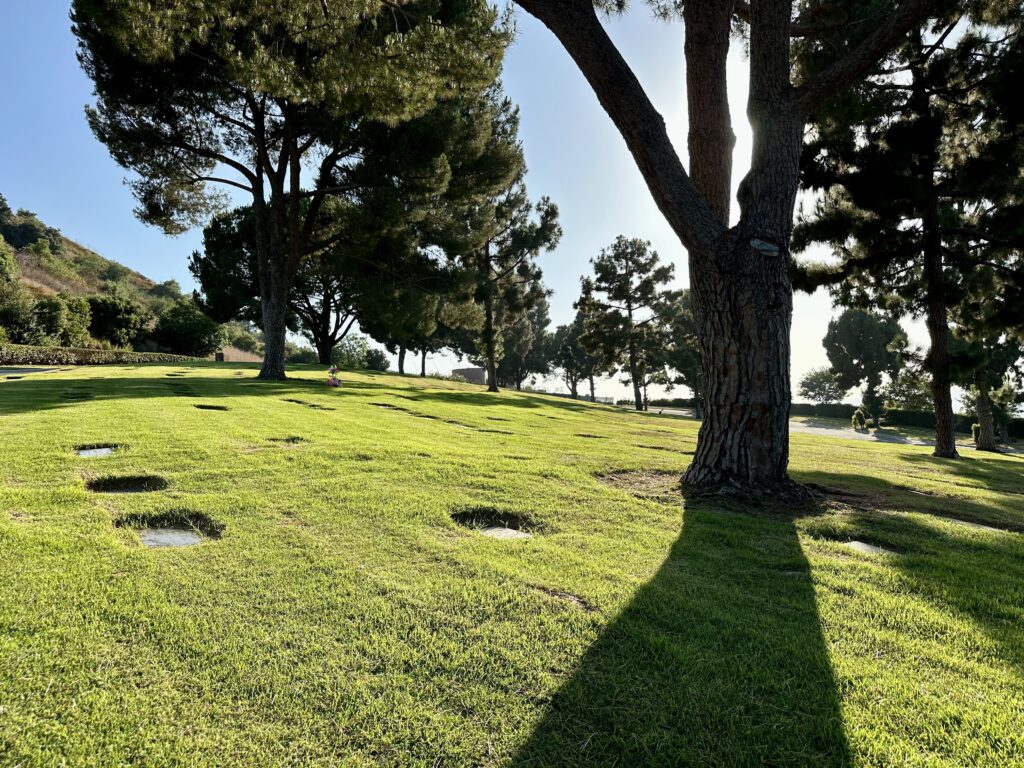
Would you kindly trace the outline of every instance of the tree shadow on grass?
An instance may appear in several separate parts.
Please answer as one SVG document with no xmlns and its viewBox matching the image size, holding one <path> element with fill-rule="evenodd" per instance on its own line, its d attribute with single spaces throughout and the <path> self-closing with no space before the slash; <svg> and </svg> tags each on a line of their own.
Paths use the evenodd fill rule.
<svg viewBox="0 0 1024 768">
<path fill-rule="evenodd" d="M 904 457 L 905 461 L 924 471 L 929 471 L 976 482 L 980 485 L 994 491 L 1012 494 L 1024 494 L 1024 456 L 1008 453 L 997 456 L 976 451 L 963 451 L 960 459 L 944 459 L 927 455 L 911 454 Z"/>
<path fill-rule="evenodd" d="M 289 378 L 284 381 L 259 381 L 254 377 L 204 376 L 201 367 L 188 375 L 168 378 L 163 372 L 138 376 L 113 375 L 55 379 L 42 377 L 0 383 L 0 415 L 76 406 L 80 402 L 141 399 L 173 396 L 210 398 L 244 396 L 287 396 L 321 394 L 330 397 L 344 396 L 348 393 L 389 394 L 402 384 L 386 378 L 373 382 L 351 380 L 342 375 L 342 388 L 328 388 L 322 379 Z M 415 399 L 424 402 L 439 402 L 465 406 L 509 406 L 521 408 L 549 407 L 569 411 L 587 411 L 590 406 L 527 395 L 498 399 L 486 392 L 423 389 L 417 392 Z"/>
<path fill-rule="evenodd" d="M 510 765 L 518 767 L 582 766 L 773 765 L 846 765 L 849 761 L 836 686 L 818 616 L 813 588 L 792 519 L 729 513 L 718 502 L 689 501 L 682 532 L 655 577 L 638 591 L 631 603 L 612 622 L 584 656 L 570 680 L 557 692 L 545 716 Z"/>
<path fill-rule="evenodd" d="M 1000 657 L 1024 671 L 1024 543 L 1024 512 L 1019 499 L 1008 501 L 994 499 L 983 503 L 939 497 L 927 501 L 898 487 L 889 485 L 886 507 L 873 509 L 859 505 L 880 499 L 853 500 L 846 513 L 819 517 L 804 525 L 804 535 L 836 541 L 863 540 L 897 553 L 886 558 L 886 564 L 897 569 L 904 582 L 901 591 L 923 596 L 934 604 L 938 611 L 954 611 L 965 616 L 1000 648 Z M 925 518 L 902 513 L 922 514 L 950 525 L 930 525 Z M 843 476 L 821 474 L 819 479 L 842 483 Z M 987 530 L 962 524 L 970 520 L 995 527 Z"/>
<path fill-rule="evenodd" d="M 799 481 L 819 486 L 833 499 L 856 510 L 883 514 L 895 511 L 922 513 L 949 520 L 995 526 L 1010 531 L 1024 532 L 1024 461 L 1019 462 L 977 458 L 952 460 L 909 454 L 900 457 L 915 468 L 916 476 L 921 477 L 926 466 L 936 473 L 938 482 L 955 478 L 974 480 L 973 484 L 955 482 L 947 485 L 949 493 L 926 492 L 866 474 L 847 474 L 818 471 L 801 471 L 792 473 Z M 982 489 L 996 495 L 969 497 L 972 488 Z M 880 472 L 889 471 L 890 466 L 879 467 Z"/>
</svg>

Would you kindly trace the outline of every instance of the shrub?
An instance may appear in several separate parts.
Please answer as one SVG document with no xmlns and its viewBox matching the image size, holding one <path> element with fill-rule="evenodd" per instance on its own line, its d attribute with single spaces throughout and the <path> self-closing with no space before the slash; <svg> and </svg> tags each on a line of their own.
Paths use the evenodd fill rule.
<svg viewBox="0 0 1024 768">
<path fill-rule="evenodd" d="M 887 425 L 894 426 L 908 426 L 929 429 L 934 429 L 936 425 L 935 413 L 931 411 L 924 411 L 893 409 L 887 409 L 884 414 L 884 419 Z M 972 421 L 970 417 L 957 413 L 954 417 L 954 430 L 961 433 L 970 433 Z"/>
<path fill-rule="evenodd" d="M 233 321 L 221 325 L 225 336 L 225 344 L 246 352 L 262 354 L 263 350 L 262 333 L 254 325 L 238 321 Z"/>
<path fill-rule="evenodd" d="M 690 408 L 696 407 L 698 401 L 694 398 L 655 398 L 648 401 L 648 405 L 654 407 Z M 632 405 L 632 400 L 628 400 L 628 404 Z"/>
<path fill-rule="evenodd" d="M 22 344 L 34 343 L 37 339 L 35 310 L 35 300 L 29 292 L 16 283 L 0 284 L 0 327 L 4 328 L 7 336 L 11 342 Z"/>
<path fill-rule="evenodd" d="M 369 349 L 366 354 L 365 359 L 365 364 L 367 369 L 377 371 L 387 371 L 390 366 L 390 361 L 385 352 L 379 349 Z"/>
<path fill-rule="evenodd" d="M 173 362 L 189 362 L 195 359 L 179 355 L 135 352 L 130 350 L 112 350 L 16 345 L 0 345 L 0 365 L 92 365 Z"/>
<path fill-rule="evenodd" d="M 34 309 L 37 343 L 44 346 L 61 346 L 75 348 L 87 346 L 90 339 L 88 331 L 91 317 L 89 305 L 87 299 L 62 292 L 56 295 L 47 297 L 37 302 Z"/>
<path fill-rule="evenodd" d="M 851 417 L 851 425 L 854 430 L 859 431 L 867 430 L 868 419 L 867 418 L 868 415 L 863 408 L 857 408 Z"/>
<path fill-rule="evenodd" d="M 176 280 L 172 279 L 155 285 L 149 290 L 150 295 L 159 298 L 174 300 L 178 300 L 182 298 L 182 293 L 180 285 Z"/>
<path fill-rule="evenodd" d="M 318 357 L 316 352 L 312 349 L 308 347 L 300 347 L 290 343 L 286 345 L 286 362 L 296 364 L 314 364 L 318 362 Z"/>
<path fill-rule="evenodd" d="M 148 312 L 138 303 L 122 295 L 95 295 L 88 299 L 91 316 L 89 331 L 91 335 L 98 339 L 104 339 L 116 346 L 125 347 L 134 345 L 139 340 L 150 318 Z"/>
<path fill-rule="evenodd" d="M 152 333 L 153 338 L 161 348 L 170 352 L 195 357 L 205 357 L 216 351 L 223 343 L 223 334 L 219 325 L 202 312 L 193 300 L 189 299 L 177 302 L 160 317 Z"/>
<path fill-rule="evenodd" d="M 821 418 L 831 418 L 850 419 L 859 407 L 843 403 L 816 404 L 804 403 L 792 403 L 790 411 L 791 415 L 798 416 L 809 416 Z"/>
<path fill-rule="evenodd" d="M 977 444 L 980 432 L 980 424 L 975 423 L 971 425 L 971 431 L 972 441 Z"/>
<path fill-rule="evenodd" d="M 358 335 L 350 335 L 341 341 L 332 352 L 331 362 L 338 367 L 346 369 L 363 369 L 367 367 L 367 355 L 369 351 L 369 344 L 365 337 Z"/>
<path fill-rule="evenodd" d="M 13 248 L 0 235 L 0 285 L 3 285 L 14 282 L 18 279 L 19 271 L 17 263 L 15 259 Z"/>
</svg>

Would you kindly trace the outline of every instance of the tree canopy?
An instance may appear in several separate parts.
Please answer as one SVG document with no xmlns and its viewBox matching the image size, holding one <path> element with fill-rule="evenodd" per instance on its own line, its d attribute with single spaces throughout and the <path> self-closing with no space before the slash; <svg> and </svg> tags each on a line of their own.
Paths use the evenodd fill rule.
<svg viewBox="0 0 1024 768">
<path fill-rule="evenodd" d="M 93 82 L 98 102 L 88 110 L 89 124 L 117 161 L 139 175 L 132 183 L 141 219 L 175 233 L 224 207 L 225 187 L 251 197 L 256 233 L 256 259 L 266 346 L 262 378 L 283 378 L 289 289 L 304 260 L 330 243 L 315 239 L 320 213 L 328 199 L 366 189 L 384 175 L 394 187 L 441 187 L 447 182 L 448 169 L 443 157 L 431 151 L 377 153 L 402 173 L 365 175 L 367 164 L 355 162 L 369 143 L 394 139 L 386 130 L 426 114 L 441 101 L 480 91 L 495 79 L 508 33 L 484 1 L 436 4 L 431 2 L 369 3 L 346 0 L 269 0 L 237 10 L 229 0 L 197 4 L 180 0 L 160 4 L 77 0 L 72 7 L 73 30 L 79 39 L 79 59 Z"/>
</svg>

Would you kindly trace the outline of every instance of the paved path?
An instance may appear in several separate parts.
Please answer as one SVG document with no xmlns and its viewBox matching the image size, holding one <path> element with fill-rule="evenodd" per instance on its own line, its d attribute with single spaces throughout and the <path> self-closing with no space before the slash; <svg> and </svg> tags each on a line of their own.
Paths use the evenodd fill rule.
<svg viewBox="0 0 1024 768">
<path fill-rule="evenodd" d="M 25 375 L 37 373 L 44 373 L 58 370 L 54 368 L 0 368 L 0 376 L 15 375 Z"/>
<path fill-rule="evenodd" d="M 934 440 L 914 438 L 884 431 L 858 432 L 848 428 L 822 422 L 790 420 L 789 425 L 791 433 L 805 434 L 838 439 L 847 439 L 881 443 L 897 444 L 924 447 L 934 447 Z M 681 417 L 694 418 L 693 410 L 686 409 L 652 407 L 649 412 L 653 413 Z M 1014 447 L 1001 446 L 1002 451 L 1013 454 L 1024 455 L 1024 450 Z M 975 450 L 975 446 L 967 443 L 957 443 L 958 450 Z"/>
</svg>

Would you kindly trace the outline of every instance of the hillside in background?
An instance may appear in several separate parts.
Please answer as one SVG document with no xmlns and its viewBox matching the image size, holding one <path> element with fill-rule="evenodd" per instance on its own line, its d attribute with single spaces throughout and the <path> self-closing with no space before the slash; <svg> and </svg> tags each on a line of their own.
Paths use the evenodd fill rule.
<svg viewBox="0 0 1024 768">
<path fill-rule="evenodd" d="M 156 315 L 166 307 L 168 301 L 180 298 L 180 286 L 173 280 L 161 284 L 115 261 L 108 259 L 63 235 L 59 230 L 43 222 L 33 213 L 24 209 L 13 211 L 0 194 L 0 235 L 13 247 L 20 272 L 20 283 L 38 299 L 64 291 L 77 297 L 118 292 L 136 300 Z"/>
</svg>

